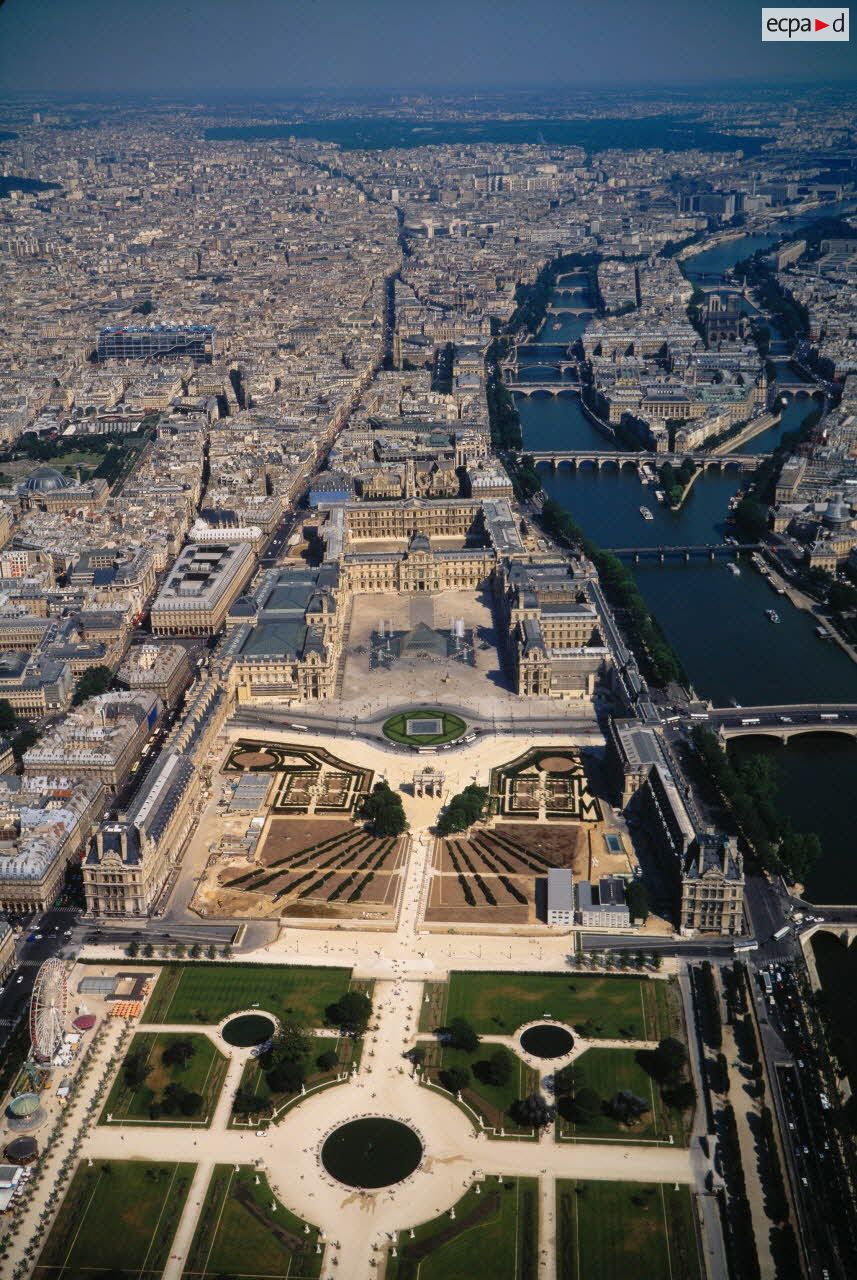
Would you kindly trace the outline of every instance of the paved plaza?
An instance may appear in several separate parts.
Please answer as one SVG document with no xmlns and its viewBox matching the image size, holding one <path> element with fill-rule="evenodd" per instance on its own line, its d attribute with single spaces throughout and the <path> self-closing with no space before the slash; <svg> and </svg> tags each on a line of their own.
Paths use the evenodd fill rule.
<svg viewBox="0 0 857 1280">
<path fill-rule="evenodd" d="M 474 592 L 446 590 L 426 596 L 401 594 L 385 596 L 382 605 L 375 595 L 354 595 L 340 699 L 343 716 L 407 702 L 438 703 L 504 716 L 521 701 L 511 690 L 501 656 L 488 591 Z M 407 634 L 422 625 L 442 633 L 450 632 L 458 619 L 466 630 L 473 632 L 475 666 L 421 651 L 394 659 L 389 666 L 370 667 L 371 638 L 381 625 L 397 635 Z"/>
</svg>

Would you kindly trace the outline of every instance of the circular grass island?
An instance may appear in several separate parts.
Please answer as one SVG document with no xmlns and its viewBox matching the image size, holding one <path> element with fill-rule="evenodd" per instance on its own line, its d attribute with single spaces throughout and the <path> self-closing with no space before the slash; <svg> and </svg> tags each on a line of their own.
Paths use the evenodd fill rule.
<svg viewBox="0 0 857 1280">
<path fill-rule="evenodd" d="M 370 1116 L 348 1122 L 336 1128 L 324 1141 L 321 1151 L 321 1161 L 328 1173 L 340 1182 L 352 1187 L 374 1189 L 395 1184 L 409 1176 L 419 1166 L 423 1153 L 423 1145 L 418 1133 L 407 1124 L 384 1117 Z"/>
<path fill-rule="evenodd" d="M 275 1023 L 272 1017 L 262 1014 L 243 1014 L 232 1018 L 224 1025 L 221 1033 L 225 1041 L 232 1046 L 244 1048 L 252 1047 L 262 1044 L 271 1039 L 275 1030 Z"/>
<path fill-rule="evenodd" d="M 455 741 L 465 733 L 467 726 L 461 718 L 451 713 L 432 708 L 424 709 L 409 709 L 391 716 L 383 725 L 382 732 L 390 740 L 403 745 L 422 747 L 441 745 Z"/>
<path fill-rule="evenodd" d="M 571 1051 L 574 1045 L 574 1037 L 565 1027 L 554 1024 L 538 1024 L 528 1028 L 520 1035 L 520 1042 L 523 1049 L 532 1056 L 545 1059 L 554 1059 L 563 1057 Z"/>
</svg>

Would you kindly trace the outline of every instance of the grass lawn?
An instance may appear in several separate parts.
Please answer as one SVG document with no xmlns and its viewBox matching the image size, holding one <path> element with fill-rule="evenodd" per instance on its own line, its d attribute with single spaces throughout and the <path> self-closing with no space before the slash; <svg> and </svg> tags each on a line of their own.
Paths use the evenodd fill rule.
<svg viewBox="0 0 857 1280">
<path fill-rule="evenodd" d="M 385 1280 L 459 1280 L 463 1277 L 489 1277 L 493 1280 L 535 1280 L 538 1268 L 538 1179 L 507 1179 L 501 1182 L 490 1176 L 481 1186 L 481 1195 L 472 1187 L 455 1207 L 456 1219 L 447 1214 L 415 1228 L 414 1239 L 406 1232 L 399 1233 L 396 1258 L 388 1257 Z"/>
<path fill-rule="evenodd" d="M 124 1059 L 138 1052 L 144 1053 L 152 1070 L 138 1090 L 130 1090 L 123 1079 L 124 1060 L 113 1083 L 99 1123 L 107 1123 L 108 1114 L 116 1121 L 138 1121 L 180 1125 L 205 1125 L 210 1124 L 228 1066 L 228 1059 L 220 1053 L 207 1036 L 193 1033 L 146 1032 L 134 1034 Z M 202 1095 L 205 1104 L 197 1117 L 185 1117 L 180 1114 L 164 1115 L 153 1122 L 148 1111 L 152 1103 L 161 1101 L 166 1087 L 172 1083 L 180 1083 L 188 1090 Z M 175 1041 L 190 1041 L 197 1050 L 185 1068 L 175 1065 L 166 1065 L 161 1061 L 164 1050 Z"/>
<path fill-rule="evenodd" d="M 125 1271 L 136 1280 L 154 1280 L 163 1273 L 195 1169 L 194 1164 L 159 1163 L 131 1160 L 94 1163 L 92 1167 L 79 1164 L 33 1274 L 35 1280 L 99 1280 L 100 1273 Z"/>
<path fill-rule="evenodd" d="M 162 970 L 143 1014 L 143 1023 L 217 1023 L 230 1014 L 258 1003 L 260 1009 L 281 1018 L 295 1016 L 315 1027 L 323 1024 L 325 1007 L 339 998 L 349 987 L 351 970 L 341 968 L 224 964 L 170 964 Z"/>
<path fill-rule="evenodd" d="M 621 1090 L 629 1090 L 649 1103 L 651 1108 L 639 1124 L 629 1127 L 622 1125 L 607 1115 L 598 1116 L 583 1124 L 560 1117 L 560 1127 L 562 1135 L 582 1138 L 623 1136 L 640 1139 L 665 1139 L 672 1132 L 675 1141 L 683 1145 L 685 1136 L 680 1114 L 665 1107 L 657 1085 L 636 1060 L 636 1051 L 631 1049 L 611 1048 L 595 1048 L 588 1050 L 573 1062 L 575 1089 L 591 1088 L 606 1102 Z"/>
<path fill-rule="evenodd" d="M 359 1063 L 362 1043 L 347 1037 L 325 1036 L 314 1038 L 305 1083 L 307 1091 L 326 1082 L 336 1081 L 337 1071 L 350 1070 L 352 1061 Z M 265 1073 L 257 1059 L 250 1058 L 244 1066 L 239 1087 L 250 1088 L 259 1097 L 271 1100 L 275 1111 L 279 1111 L 300 1096 L 299 1092 L 289 1093 L 274 1092 L 269 1087 Z M 328 1051 L 338 1052 L 339 1066 L 330 1071 L 322 1072 L 316 1065 L 316 1058 Z M 252 1122 L 252 1127 L 264 1127 L 269 1123 L 268 1119 L 233 1116 L 232 1123 L 244 1127 Z"/>
<path fill-rule="evenodd" d="M 548 1012 L 553 1019 L 575 1026 L 590 1022 L 585 1034 L 592 1038 L 621 1038 L 658 1040 L 667 1033 L 662 1004 L 657 1000 L 656 981 L 632 977 L 605 977 L 574 974 L 511 974 L 484 972 L 454 972 L 450 974 L 443 1020 L 447 1023 L 457 1016 L 467 1019 L 479 1034 L 510 1034 L 522 1024 L 536 1020 Z"/>
<path fill-rule="evenodd" d="M 200 1280 L 224 1276 L 305 1280 L 319 1276 L 325 1255 L 316 1253 L 317 1230 L 304 1231 L 305 1223 L 294 1216 L 274 1197 L 265 1175 L 245 1165 L 236 1174 L 235 1165 L 215 1165 L 200 1213 L 182 1280 Z"/>
<path fill-rule="evenodd" d="M 688 1188 L 668 1185 L 597 1181 L 581 1182 L 557 1181 L 557 1280 L 625 1280 L 629 1275 L 651 1280 L 700 1280 L 701 1274 L 693 1220 L 693 1206 Z"/>
<path fill-rule="evenodd" d="M 440 1075 L 442 1070 L 458 1066 L 470 1070 L 470 1084 L 462 1093 L 462 1099 L 482 1115 L 488 1125 L 508 1131 L 531 1132 L 522 1129 L 510 1118 L 509 1109 L 515 1100 L 526 1096 L 538 1088 L 539 1079 L 538 1072 L 511 1053 L 515 1067 L 507 1084 L 500 1086 L 494 1085 L 482 1078 L 488 1058 L 499 1046 L 491 1044 L 481 1044 L 473 1054 L 443 1045 L 426 1046 L 424 1041 L 421 1046 L 427 1049 L 425 1065 L 433 1081 L 445 1087 Z"/>
<path fill-rule="evenodd" d="M 392 716 L 384 723 L 382 731 L 387 738 L 399 743 L 420 746 L 438 745 L 452 741 L 460 737 L 466 730 L 466 723 L 457 716 L 435 709 L 414 709 Z M 409 734 L 406 727 L 408 720 L 437 719 L 442 721 L 442 732 L 425 734 Z"/>
</svg>

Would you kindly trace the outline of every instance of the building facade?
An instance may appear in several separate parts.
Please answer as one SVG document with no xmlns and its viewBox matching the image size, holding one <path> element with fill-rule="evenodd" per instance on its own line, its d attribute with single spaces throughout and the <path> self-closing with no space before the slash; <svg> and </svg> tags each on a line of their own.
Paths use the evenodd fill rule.
<svg viewBox="0 0 857 1280">
<path fill-rule="evenodd" d="M 210 326 L 200 325 L 181 326 L 177 325 L 154 324 L 150 326 L 113 326 L 102 328 L 98 338 L 98 360 L 102 361 L 110 359 L 127 360 L 146 360 L 160 358 L 175 358 L 185 356 L 199 362 L 211 363 L 215 352 L 214 331 Z"/>
<path fill-rule="evenodd" d="M 735 837 L 709 830 L 701 833 L 688 854 L 681 878 L 680 928 L 683 934 L 705 933 L 738 936 L 744 932 L 744 880 L 743 858 L 738 849 Z"/>
<path fill-rule="evenodd" d="M 223 625 L 230 607 L 242 590 L 253 571 L 256 559 L 252 548 L 245 542 L 221 542 L 209 545 L 189 544 L 182 551 L 152 605 L 151 622 L 153 635 L 215 635 Z"/>
</svg>

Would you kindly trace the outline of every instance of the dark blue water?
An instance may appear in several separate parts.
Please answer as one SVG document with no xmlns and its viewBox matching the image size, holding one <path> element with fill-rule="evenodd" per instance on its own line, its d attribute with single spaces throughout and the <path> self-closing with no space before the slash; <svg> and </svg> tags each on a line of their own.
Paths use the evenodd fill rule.
<svg viewBox="0 0 857 1280">
<path fill-rule="evenodd" d="M 640 589 L 676 650 L 697 693 L 719 706 L 812 701 L 857 701 L 857 666 L 836 646 L 815 636 L 815 621 L 780 597 L 746 560 L 736 576 L 722 562 L 667 560 L 665 564 L 643 562 L 634 569 Z M 729 499 L 743 482 L 738 472 L 709 472 L 699 478 L 680 512 L 673 513 L 656 502 L 655 487 L 641 482 L 634 467 L 541 469 L 545 491 L 568 509 L 587 534 L 604 547 L 700 545 L 723 540 Z M 851 796 L 854 786 L 857 743 L 825 736 L 800 737 L 772 747 L 782 764 L 781 803 L 799 830 L 816 830 L 824 842 L 825 856 L 809 880 L 808 891 L 815 901 L 857 901 L 857 859 L 853 854 Z M 612 449 L 616 448 L 587 418 L 576 395 L 554 397 L 539 394 L 516 398 L 526 449 Z M 796 430 L 816 402 L 794 396 L 783 408 L 780 422 L 740 448 L 743 453 L 756 454 L 773 451 L 787 431 Z M 696 256 L 706 270 L 723 271 L 755 249 L 766 237 L 744 237 Z M 550 315 L 539 338 L 568 342 L 580 331 L 555 330 Z M 579 279 L 558 281 L 559 301 L 578 300 Z M 781 624 L 771 624 L 765 613 L 775 607 Z M 640 505 L 648 506 L 655 519 L 643 520 Z"/>
<path fill-rule="evenodd" d="M 720 562 L 668 560 L 664 565 L 643 563 L 634 570 L 643 594 L 676 649 L 698 693 L 724 706 L 734 697 L 743 704 L 849 700 L 857 702 L 857 668 L 840 649 L 816 638 L 813 619 L 775 595 L 767 582 L 746 563 L 737 576 Z M 735 471 L 708 472 L 698 479 L 681 511 L 671 513 L 655 500 L 655 487 L 641 483 L 634 467 L 579 467 L 576 473 L 563 467 L 554 473 L 542 468 L 545 491 L 567 509 L 588 535 L 604 547 L 700 545 L 722 541 L 730 496 L 740 491 L 741 479 Z M 605 448 L 607 442 L 585 418 L 577 400 L 531 398 L 519 401 L 525 448 Z M 769 623 L 764 610 L 775 606 L 782 620 L 779 626 Z M 788 425 L 798 425 L 798 408 L 787 414 Z M 639 512 L 642 504 L 651 510 L 654 520 L 644 520 Z"/>
<path fill-rule="evenodd" d="M 852 198 L 838 202 L 822 205 L 802 215 L 783 219 L 775 223 L 769 233 L 744 235 L 688 256 L 681 264 L 684 273 L 691 279 L 697 279 L 702 276 L 718 276 L 733 268 L 737 262 L 760 250 L 769 248 L 781 238 L 795 232 L 821 218 L 836 217 L 855 211 L 855 203 Z"/>
<path fill-rule="evenodd" d="M 612 438 L 601 431 L 585 416 L 579 397 L 575 395 L 551 396 L 534 393 L 529 396 L 515 394 L 515 401 L 521 422 L 525 448 L 570 450 L 579 449 L 615 449 Z"/>
<path fill-rule="evenodd" d="M 740 489 L 741 482 L 737 472 L 709 472 L 698 479 L 680 511 L 673 512 L 656 500 L 654 486 L 642 483 L 633 467 L 597 467 L 584 465 L 573 478 L 565 467 L 555 473 L 540 467 L 545 491 L 569 510 L 575 519 L 594 541 L 607 548 L 649 547 L 708 544 L 723 541 L 728 499 Z M 652 512 L 653 519 L 646 520 L 639 511 L 642 505 Z"/>
<path fill-rule="evenodd" d="M 736 448 L 734 452 L 754 455 L 773 452 L 779 445 L 784 434 L 798 430 L 806 414 L 812 409 L 814 402 L 808 407 L 808 402 L 804 396 L 790 396 L 781 411 L 780 421 L 744 444 Z"/>
<path fill-rule="evenodd" d="M 768 248 L 777 241 L 778 235 L 743 235 L 688 256 L 681 265 L 685 275 L 692 280 L 702 277 L 722 276 L 727 270 L 731 270 L 737 262 L 752 255 L 759 250 Z"/>
<path fill-rule="evenodd" d="M 813 734 L 793 739 L 785 746 L 770 738 L 756 737 L 732 740 L 728 752 L 735 761 L 760 752 L 771 757 L 777 765 L 779 804 L 798 830 L 815 832 L 821 838 L 824 854 L 810 873 L 805 888 L 810 901 L 821 904 L 857 903 L 857 852 L 855 848 L 850 800 L 857 776 L 857 742 L 843 735 Z"/>
<path fill-rule="evenodd" d="M 698 694 L 723 707 L 733 698 L 744 705 L 823 701 L 857 701 L 857 666 L 836 645 L 816 637 L 813 616 L 791 606 L 783 597 L 776 596 L 766 580 L 746 563 L 736 577 L 721 563 L 710 564 L 706 561 L 655 566 L 641 564 L 635 573 L 645 599 L 674 646 Z M 775 607 L 781 619 L 780 626 L 769 623 L 764 610 Z"/>
</svg>

